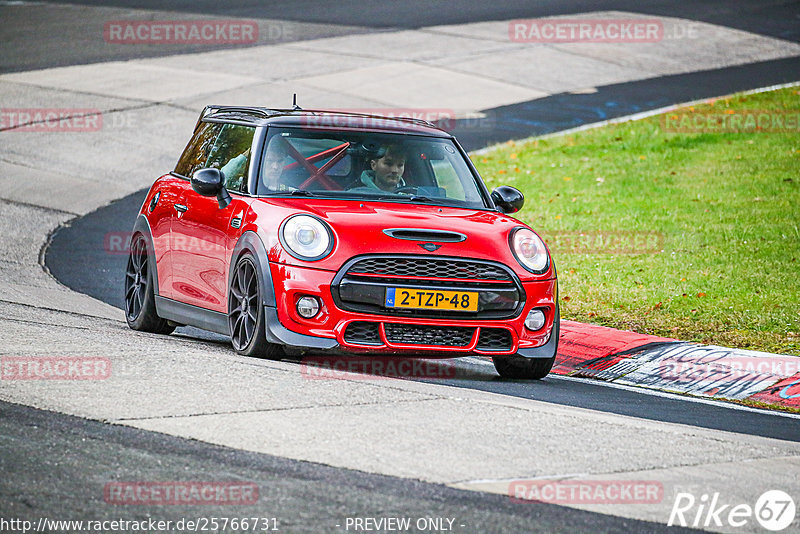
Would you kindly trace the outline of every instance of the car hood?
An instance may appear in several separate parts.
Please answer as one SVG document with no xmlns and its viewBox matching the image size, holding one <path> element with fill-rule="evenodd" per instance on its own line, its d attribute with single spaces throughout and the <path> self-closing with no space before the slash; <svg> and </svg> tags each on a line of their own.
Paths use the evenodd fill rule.
<svg viewBox="0 0 800 534">
<path fill-rule="evenodd" d="M 272 219 L 267 227 L 259 223 L 260 228 L 275 228 L 275 235 L 284 219 L 298 213 L 307 213 L 327 222 L 335 236 L 335 244 L 331 255 L 321 261 L 307 262 L 295 259 L 285 251 L 276 238 L 270 238 L 270 261 L 333 270 L 337 270 L 352 257 L 367 254 L 392 254 L 470 258 L 498 261 L 511 267 L 522 278 L 544 278 L 550 274 L 534 275 L 520 267 L 510 250 L 508 236 L 513 228 L 527 225 L 509 216 L 493 211 L 436 206 L 382 202 L 370 202 L 306 199 L 263 199 L 253 205 L 258 217 Z M 389 236 L 394 229 L 410 229 L 423 232 L 418 236 L 402 236 L 419 238 L 405 239 Z M 456 242 L 436 236 L 440 232 L 447 232 L 452 236 L 463 235 L 466 239 Z M 432 231 L 429 236 L 424 234 L 425 230 Z M 432 245 L 440 245 L 434 251 Z"/>
</svg>

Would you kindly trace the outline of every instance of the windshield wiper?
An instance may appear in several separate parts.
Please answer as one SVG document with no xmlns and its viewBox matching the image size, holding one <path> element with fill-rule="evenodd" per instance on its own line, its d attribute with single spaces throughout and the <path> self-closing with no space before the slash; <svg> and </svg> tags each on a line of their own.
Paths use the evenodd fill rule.
<svg viewBox="0 0 800 534">
<path fill-rule="evenodd" d="M 398 200 L 414 202 L 434 202 L 434 200 L 430 198 L 425 196 L 411 195 L 393 195 L 391 196 L 386 195 L 382 196 L 378 196 L 377 200 L 389 200 L 396 201 Z"/>
<path fill-rule="evenodd" d="M 318 196 L 310 191 L 302 189 L 296 189 L 298 190 L 294 190 L 276 191 L 271 193 L 274 195 L 301 196 L 310 197 Z"/>
</svg>

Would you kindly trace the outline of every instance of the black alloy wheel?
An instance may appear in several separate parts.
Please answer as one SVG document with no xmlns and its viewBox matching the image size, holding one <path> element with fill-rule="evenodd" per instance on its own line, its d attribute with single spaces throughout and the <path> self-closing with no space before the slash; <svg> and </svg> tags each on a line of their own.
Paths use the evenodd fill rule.
<svg viewBox="0 0 800 534">
<path fill-rule="evenodd" d="M 228 321 L 232 344 L 236 352 L 243 355 L 279 359 L 283 354 L 282 347 L 267 342 L 265 337 L 264 310 L 262 303 L 262 291 L 255 261 L 250 254 L 246 252 L 237 263 L 231 281 L 228 297 Z"/>
<path fill-rule="evenodd" d="M 147 239 L 142 234 L 136 234 L 132 239 L 125 277 L 125 303 L 126 321 L 131 329 L 161 334 L 169 334 L 176 328 L 171 324 L 157 315 L 155 304 L 154 285 L 154 278 L 155 274 L 150 268 L 150 262 Z"/>
</svg>

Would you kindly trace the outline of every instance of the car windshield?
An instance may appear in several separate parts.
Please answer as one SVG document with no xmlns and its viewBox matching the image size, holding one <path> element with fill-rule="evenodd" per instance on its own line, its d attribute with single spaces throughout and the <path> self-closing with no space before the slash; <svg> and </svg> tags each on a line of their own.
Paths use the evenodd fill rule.
<svg viewBox="0 0 800 534">
<path fill-rule="evenodd" d="M 268 196 L 283 195 L 312 196 L 449 205 L 476 208 L 488 207 L 475 176 L 457 146 L 449 139 L 410 135 L 344 131 L 316 131 L 300 128 L 271 128 L 265 146 L 258 182 L 258 194 Z"/>
</svg>

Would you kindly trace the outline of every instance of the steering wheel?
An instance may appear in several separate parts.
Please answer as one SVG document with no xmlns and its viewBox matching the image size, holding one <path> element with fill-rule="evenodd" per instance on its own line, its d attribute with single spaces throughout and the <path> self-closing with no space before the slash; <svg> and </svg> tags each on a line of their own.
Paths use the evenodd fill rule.
<svg viewBox="0 0 800 534">
<path fill-rule="evenodd" d="M 408 185 L 407 186 L 403 186 L 398 188 L 394 190 L 394 194 L 395 193 L 416 194 L 418 191 L 418 186 Z"/>
</svg>

